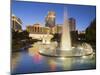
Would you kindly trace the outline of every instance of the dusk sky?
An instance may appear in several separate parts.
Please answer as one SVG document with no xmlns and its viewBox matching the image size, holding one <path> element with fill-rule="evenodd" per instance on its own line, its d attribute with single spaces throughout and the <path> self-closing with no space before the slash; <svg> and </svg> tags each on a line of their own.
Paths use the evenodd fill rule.
<svg viewBox="0 0 100 75">
<path fill-rule="evenodd" d="M 33 25 L 35 23 L 39 23 L 43 25 L 45 25 L 45 18 L 47 15 L 48 11 L 52 11 L 56 12 L 56 24 L 63 24 L 64 6 L 65 8 L 66 6 L 67 13 L 65 14 L 68 14 L 68 18 L 72 17 L 76 19 L 76 29 L 80 30 L 81 31 L 86 29 L 90 23 L 96 16 L 96 7 L 94 6 L 89 6 L 79 5 L 63 4 L 57 4 L 51 3 L 53 4 L 43 3 L 32 2 L 20 1 L 13 1 L 11 6 L 12 10 L 12 14 L 13 14 L 21 19 L 23 23 L 22 28 L 25 29 L 27 25 Z"/>
</svg>

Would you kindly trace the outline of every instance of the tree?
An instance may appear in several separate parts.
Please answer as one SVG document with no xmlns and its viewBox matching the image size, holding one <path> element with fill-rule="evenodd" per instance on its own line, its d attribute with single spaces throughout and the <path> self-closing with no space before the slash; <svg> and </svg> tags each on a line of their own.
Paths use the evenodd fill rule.
<svg viewBox="0 0 100 75">
<path fill-rule="evenodd" d="M 90 24 L 88 28 L 86 29 L 86 33 L 85 38 L 86 36 L 86 41 L 91 42 L 97 43 L 96 42 L 96 19 L 94 19 Z"/>
<path fill-rule="evenodd" d="M 61 36 L 61 34 L 57 33 L 53 35 L 55 36 L 50 40 L 60 42 Z"/>
</svg>

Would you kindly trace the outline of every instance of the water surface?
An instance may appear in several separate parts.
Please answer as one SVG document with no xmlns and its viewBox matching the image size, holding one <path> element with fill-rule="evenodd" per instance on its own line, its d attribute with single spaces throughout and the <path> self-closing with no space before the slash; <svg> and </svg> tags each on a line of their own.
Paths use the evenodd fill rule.
<svg viewBox="0 0 100 75">
<path fill-rule="evenodd" d="M 63 71 L 78 70 L 83 70 L 94 69 L 96 68 L 95 59 L 95 55 L 91 56 L 93 55 L 91 55 L 87 57 L 86 56 L 82 57 L 65 58 L 63 57 L 51 57 L 43 56 L 38 53 L 39 49 L 39 45 L 32 45 L 33 47 L 26 49 L 22 50 L 24 51 L 13 53 L 12 56 L 12 61 L 11 59 L 12 63 L 11 61 L 12 69 L 12 74 L 18 74 L 22 73 L 20 74 L 27 73 L 37 73 L 46 72 L 59 71 Z"/>
</svg>

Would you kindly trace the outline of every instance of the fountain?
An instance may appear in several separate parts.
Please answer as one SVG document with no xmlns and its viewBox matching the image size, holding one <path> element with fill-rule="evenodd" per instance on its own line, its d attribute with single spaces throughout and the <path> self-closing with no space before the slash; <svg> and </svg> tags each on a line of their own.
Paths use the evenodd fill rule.
<svg viewBox="0 0 100 75">
<path fill-rule="evenodd" d="M 43 48 L 42 50 L 40 49 L 39 53 L 43 55 L 48 56 L 63 57 L 76 57 L 87 56 L 93 54 L 93 50 L 91 46 L 92 45 L 90 45 L 86 43 L 82 43 L 74 47 L 71 46 L 71 42 L 70 31 L 69 25 L 67 17 L 67 13 L 64 9 L 64 23 L 62 27 L 62 33 L 60 46 L 58 48 L 56 45 L 52 45 L 52 43 L 49 43 L 49 47 L 47 48 Z"/>
<path fill-rule="evenodd" d="M 51 44 L 51 41 L 50 41 L 53 36 L 51 35 L 50 34 L 50 29 L 49 31 L 48 29 L 47 34 L 43 35 L 42 38 L 42 44 L 48 45 L 46 44 Z"/>
<path fill-rule="evenodd" d="M 66 17 L 67 17 L 66 12 L 64 12 L 64 23 L 62 27 L 62 31 L 61 44 L 60 46 L 61 50 L 67 51 L 71 50 L 71 43 L 70 34 L 70 30 L 68 21 Z"/>
</svg>

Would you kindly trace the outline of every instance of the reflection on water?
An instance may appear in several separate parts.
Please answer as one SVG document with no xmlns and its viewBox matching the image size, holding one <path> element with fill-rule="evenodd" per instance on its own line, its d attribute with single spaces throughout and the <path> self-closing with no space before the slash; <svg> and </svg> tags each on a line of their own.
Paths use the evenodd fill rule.
<svg viewBox="0 0 100 75">
<path fill-rule="evenodd" d="M 21 52 L 13 53 L 12 58 L 11 65 L 12 63 L 12 73 L 29 73 L 44 72 L 58 71 L 69 70 L 78 70 L 91 69 L 95 69 L 96 65 L 95 64 L 95 54 L 93 57 L 92 55 L 87 57 L 86 56 L 82 57 L 78 58 L 80 57 L 74 58 L 76 57 L 71 58 L 57 57 L 49 57 L 43 56 L 38 53 L 39 49 L 40 49 L 42 48 L 38 45 L 35 45 L 34 43 L 33 47 L 32 47 L 27 50 Z"/>
<path fill-rule="evenodd" d="M 16 65 L 18 62 L 20 57 L 20 53 L 16 52 L 18 53 L 13 53 L 12 57 L 10 58 L 12 58 L 11 63 L 11 70 L 13 70 L 16 66 Z"/>
<path fill-rule="evenodd" d="M 50 71 L 55 71 L 56 69 L 56 63 L 53 58 L 49 58 L 47 62 L 48 62 L 48 64 L 50 67 Z"/>
<path fill-rule="evenodd" d="M 60 62 L 61 60 L 62 63 L 61 64 L 63 69 L 66 70 L 71 70 L 71 66 L 73 61 L 72 58 L 61 58 Z M 66 64 L 66 62 L 67 62 L 67 63 Z"/>
<path fill-rule="evenodd" d="M 41 62 L 42 58 L 42 57 L 39 53 L 38 54 L 39 50 L 37 46 L 33 47 L 28 49 L 28 54 L 33 57 L 34 62 L 39 63 L 37 62 Z"/>
</svg>

